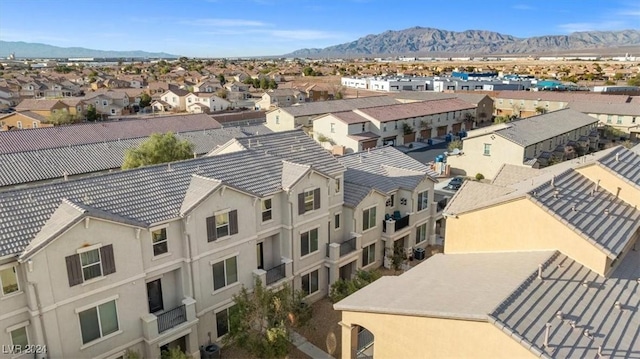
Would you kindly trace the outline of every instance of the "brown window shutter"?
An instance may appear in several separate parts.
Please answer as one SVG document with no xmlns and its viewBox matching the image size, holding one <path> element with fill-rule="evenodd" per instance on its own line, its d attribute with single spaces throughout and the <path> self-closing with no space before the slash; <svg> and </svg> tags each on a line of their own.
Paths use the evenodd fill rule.
<svg viewBox="0 0 640 359">
<path fill-rule="evenodd" d="M 69 286 L 74 286 L 82 283 L 83 281 L 82 271 L 81 267 L 80 258 L 78 254 L 73 255 L 66 257 L 66 263 L 68 276 Z"/>
<path fill-rule="evenodd" d="M 217 237 L 215 222 L 215 216 L 211 216 L 213 217 L 208 217 L 206 218 L 207 238 L 208 242 L 214 241 L 218 238 Z"/>
<path fill-rule="evenodd" d="M 103 275 L 107 275 L 116 272 L 113 250 L 113 246 L 110 244 L 100 248 L 100 252 L 103 272 Z"/>
<path fill-rule="evenodd" d="M 238 233 L 238 221 L 237 210 L 233 210 L 229 212 L 229 223 L 230 235 L 233 235 Z"/>
<path fill-rule="evenodd" d="M 320 188 L 316 188 L 314 191 L 314 210 L 317 209 L 319 209 L 321 204 L 320 197 Z"/>
<path fill-rule="evenodd" d="M 299 194 L 298 195 L 298 214 L 301 215 L 305 213 L 305 205 L 304 196 L 304 192 Z"/>
</svg>

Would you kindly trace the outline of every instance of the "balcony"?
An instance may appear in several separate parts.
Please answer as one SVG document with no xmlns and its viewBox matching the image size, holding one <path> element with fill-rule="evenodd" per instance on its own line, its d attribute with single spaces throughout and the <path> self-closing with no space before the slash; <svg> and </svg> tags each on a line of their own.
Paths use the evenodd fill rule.
<svg viewBox="0 0 640 359">
<path fill-rule="evenodd" d="M 395 220 L 393 217 L 391 217 L 383 221 L 383 232 L 390 234 L 401 230 L 408 226 L 409 226 L 410 215 L 408 214 Z"/>
<path fill-rule="evenodd" d="M 186 314 L 186 307 L 184 304 L 173 309 L 169 310 L 157 315 L 158 333 L 162 333 L 183 323 L 187 321 Z"/>
<path fill-rule="evenodd" d="M 270 269 L 266 270 L 266 285 L 269 285 L 279 281 L 280 280 L 286 277 L 286 263 L 282 263 Z"/>
<path fill-rule="evenodd" d="M 187 323 L 194 323 L 196 319 L 195 305 L 196 301 L 188 296 L 187 298 L 183 299 L 181 305 L 177 307 L 157 315 L 151 313 L 143 315 L 141 319 L 143 323 L 143 332 L 144 338 L 148 341 L 153 341 L 166 334 L 171 333 L 173 329 L 178 327 L 182 328 Z"/>
<path fill-rule="evenodd" d="M 360 236 L 354 233 L 351 233 L 350 238 L 341 243 L 333 243 L 327 244 L 326 251 L 326 257 L 333 261 L 336 261 L 353 253 L 357 251 L 357 249 L 361 248 L 360 240 Z"/>
<path fill-rule="evenodd" d="M 288 258 L 282 257 L 281 259 L 281 263 L 272 268 L 267 270 L 259 269 L 253 270 L 254 277 L 258 278 L 263 283 L 267 286 L 271 286 L 281 282 L 285 279 L 289 278 L 289 279 L 293 276 L 292 265 L 292 260 Z"/>
</svg>

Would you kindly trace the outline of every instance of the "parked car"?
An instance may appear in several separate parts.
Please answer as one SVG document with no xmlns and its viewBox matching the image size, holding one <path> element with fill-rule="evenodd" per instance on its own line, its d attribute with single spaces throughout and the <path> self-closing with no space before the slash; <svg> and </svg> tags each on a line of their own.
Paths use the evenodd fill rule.
<svg viewBox="0 0 640 359">
<path fill-rule="evenodd" d="M 444 189 L 446 189 L 456 191 L 460 188 L 465 180 L 465 178 L 460 176 L 452 178 Z"/>
</svg>

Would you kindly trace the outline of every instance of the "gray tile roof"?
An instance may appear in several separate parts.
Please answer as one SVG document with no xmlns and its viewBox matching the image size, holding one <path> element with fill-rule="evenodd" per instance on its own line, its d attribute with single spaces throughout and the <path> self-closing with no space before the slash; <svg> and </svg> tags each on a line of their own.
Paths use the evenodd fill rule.
<svg viewBox="0 0 640 359">
<path fill-rule="evenodd" d="M 598 119 L 592 117 L 572 109 L 563 109 L 565 110 L 554 111 L 549 113 L 515 121 L 508 123 L 507 128 L 496 130 L 495 134 L 503 137 L 513 142 L 522 146 L 528 146 L 571 131 L 584 126 L 597 123 Z"/>
<path fill-rule="evenodd" d="M 70 146 L 13 153 L 0 154 L 0 187 L 22 184 L 39 181 L 61 178 L 66 174 L 70 176 L 121 168 L 126 149 L 136 147 L 148 138 L 139 138 Z M 199 155 L 204 154 L 236 137 L 245 137 L 247 133 L 264 132 L 271 132 L 263 125 L 246 128 L 242 127 L 230 127 L 180 133 L 178 137 L 193 143 L 195 147 L 194 151 Z"/>
<path fill-rule="evenodd" d="M 283 161 L 282 166 L 281 185 L 283 189 L 288 190 L 295 185 L 298 181 L 311 167 L 308 165 L 303 165 L 287 161 Z"/>
<path fill-rule="evenodd" d="M 238 143 L 243 146 L 245 150 L 272 155 L 288 161 L 312 166 L 314 169 L 331 176 L 337 175 L 343 172 L 344 168 L 328 151 L 322 150 L 318 143 L 316 142 L 301 130 L 293 130 L 236 139 Z"/>
<path fill-rule="evenodd" d="M 538 356 L 558 358 L 597 358 L 598 346 L 605 358 L 628 358 L 637 357 L 640 351 L 640 298 L 638 278 L 640 278 L 640 251 L 630 251 L 609 278 L 603 278 L 566 256 L 558 253 L 549 264 L 544 267 L 542 274 L 543 280 L 538 280 L 533 276 L 510 294 L 491 314 L 491 321 L 508 335 L 520 342 Z M 544 348 L 544 341 L 546 322 L 551 324 L 549 340 L 550 348 Z M 621 305 L 621 310 L 614 305 L 618 300 Z M 585 329 L 589 329 L 589 336 L 585 335 Z M 571 321 L 575 321 L 575 328 L 571 325 Z M 557 313 L 562 312 L 562 319 Z"/>
<path fill-rule="evenodd" d="M 63 199 L 125 220 L 148 225 L 176 218 L 180 215 L 188 188 L 192 183 L 193 174 L 217 180 L 256 196 L 265 196 L 281 191 L 282 158 L 272 154 L 266 154 L 260 151 L 240 151 L 233 153 L 166 164 L 71 180 L 53 184 L 46 184 L 0 192 L 0 256 L 19 254 L 38 233 L 60 204 Z M 321 158 L 315 163 L 326 163 L 324 152 L 318 151 L 319 146 L 314 141 L 316 158 Z M 339 163 L 326 153 L 335 165 L 318 166 L 328 169 L 342 169 Z M 187 208 L 197 200 L 188 199 Z M 313 157 L 305 156 L 310 162 L 314 162 Z"/>
<path fill-rule="evenodd" d="M 607 155 L 598 160 L 597 164 L 606 168 L 633 186 L 640 188 L 640 156 L 637 152 L 620 147 L 616 150 L 614 150 Z"/>
<path fill-rule="evenodd" d="M 0 132 L 0 153 L 10 153 L 68 146 L 142 137 L 146 137 L 154 133 L 163 133 L 171 131 L 175 133 L 220 128 L 220 124 L 209 116 L 205 114 L 194 114 L 190 115 L 168 116 L 141 119 L 132 119 L 128 120 L 78 124 L 74 125 L 32 129 L 21 131 L 6 131 Z"/>
<path fill-rule="evenodd" d="M 633 103 L 604 103 L 582 102 L 572 102 L 569 104 L 569 108 L 585 113 L 601 114 L 624 115 L 636 116 L 640 116 L 640 105 Z"/>
<path fill-rule="evenodd" d="M 546 262 L 554 254 L 552 250 L 538 252 L 516 252 L 457 254 L 437 254 L 401 275 L 384 277 L 363 288 L 334 305 L 335 310 L 357 311 L 454 319 L 479 320 L 487 320 L 490 313 L 512 293 L 514 289 L 537 271 L 538 265 Z"/>
<path fill-rule="evenodd" d="M 582 236 L 613 259 L 618 256 L 640 226 L 640 210 L 621 200 L 601 187 L 595 192 L 596 183 L 574 170 L 570 169 L 529 192 L 530 200 L 550 213 L 559 220 Z"/>
<path fill-rule="evenodd" d="M 374 189 L 387 194 L 399 189 L 405 189 L 412 190 L 426 177 L 436 178 L 436 173 L 428 167 L 393 147 L 383 147 L 370 150 L 366 152 L 361 152 L 350 154 L 336 158 L 347 168 L 344 179 L 345 184 L 352 183 L 368 188 L 369 190 Z M 349 203 L 356 205 L 358 204 L 353 202 L 360 196 L 353 196 L 353 198 L 349 198 Z M 346 188 L 345 186 L 345 197 L 347 197 Z"/>
<path fill-rule="evenodd" d="M 504 164 L 500 169 L 493 179 L 491 183 L 498 186 L 507 186 L 511 184 L 519 182 L 527 178 L 535 176 L 539 173 L 539 170 L 530 167 L 508 164 Z"/>
<path fill-rule="evenodd" d="M 312 116 L 335 112 L 349 111 L 354 109 L 395 104 L 400 102 L 390 97 L 382 95 L 383 96 L 378 96 L 364 97 L 353 99 L 336 100 L 305 103 L 289 107 L 279 109 L 296 117 L 303 116 Z"/>
<path fill-rule="evenodd" d="M 344 205 L 350 207 L 354 208 L 372 191 L 372 187 L 360 185 L 356 183 L 345 181 L 344 184 Z"/>
</svg>

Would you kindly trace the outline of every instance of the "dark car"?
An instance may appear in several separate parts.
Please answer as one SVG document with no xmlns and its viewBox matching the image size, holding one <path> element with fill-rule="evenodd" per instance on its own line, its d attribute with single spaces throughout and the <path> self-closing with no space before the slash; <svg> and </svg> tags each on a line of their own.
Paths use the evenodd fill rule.
<svg viewBox="0 0 640 359">
<path fill-rule="evenodd" d="M 456 191 L 457 190 L 461 187 L 465 179 L 464 177 L 453 177 L 455 178 L 451 179 L 445 188 L 445 189 L 452 190 Z"/>
</svg>

